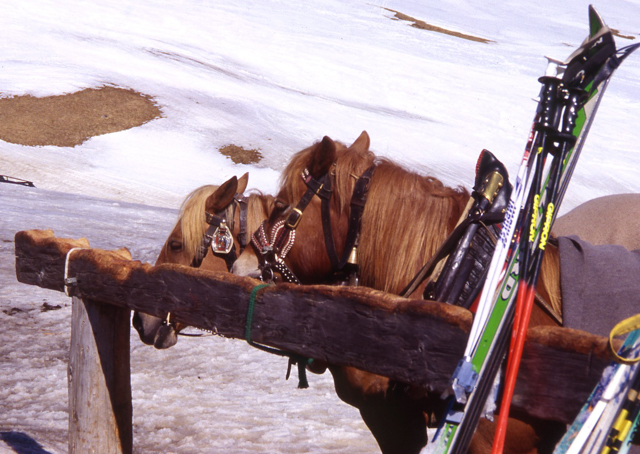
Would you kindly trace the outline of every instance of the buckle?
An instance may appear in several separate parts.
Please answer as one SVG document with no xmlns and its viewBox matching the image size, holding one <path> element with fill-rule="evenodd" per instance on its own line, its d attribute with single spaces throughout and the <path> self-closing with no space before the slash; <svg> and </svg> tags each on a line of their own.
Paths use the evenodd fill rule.
<svg viewBox="0 0 640 454">
<path fill-rule="evenodd" d="M 287 218 L 286 225 L 288 228 L 293 230 L 296 229 L 300 222 L 302 215 L 303 214 L 301 210 L 297 208 L 294 208 L 293 210 Z"/>
<path fill-rule="evenodd" d="M 205 216 L 206 222 L 210 225 L 220 226 L 222 223 L 226 222 L 224 218 L 218 215 L 207 212 L 205 212 Z"/>
</svg>

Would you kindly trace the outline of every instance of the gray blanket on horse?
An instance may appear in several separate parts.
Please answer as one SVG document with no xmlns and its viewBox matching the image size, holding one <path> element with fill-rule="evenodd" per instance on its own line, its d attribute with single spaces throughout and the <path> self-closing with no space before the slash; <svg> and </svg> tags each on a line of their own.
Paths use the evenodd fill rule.
<svg viewBox="0 0 640 454">
<path fill-rule="evenodd" d="M 566 237 L 558 237 L 559 244 L 564 326 L 581 330 L 608 337 L 611 330 L 618 322 L 633 315 L 640 313 L 640 250 L 629 251 L 625 247 L 616 245 L 600 245 L 596 246 L 581 240 L 576 235 Z M 632 443 L 628 454 L 640 454 L 640 446 Z"/>
<path fill-rule="evenodd" d="M 610 331 L 619 322 L 628 317 L 640 313 L 640 250 L 630 251 L 619 245 L 592 245 L 575 236 L 558 237 L 559 243 L 564 326 L 608 337 Z"/>
</svg>

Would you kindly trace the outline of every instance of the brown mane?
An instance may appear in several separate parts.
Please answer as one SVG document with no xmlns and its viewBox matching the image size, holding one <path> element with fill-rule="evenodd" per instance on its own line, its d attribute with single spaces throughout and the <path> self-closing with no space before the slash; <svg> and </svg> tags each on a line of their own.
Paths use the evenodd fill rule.
<svg viewBox="0 0 640 454">
<path fill-rule="evenodd" d="M 400 293 L 410 280 L 437 250 L 455 226 L 463 211 L 470 196 L 466 189 L 448 187 L 434 177 L 420 175 L 406 170 L 388 160 L 382 159 L 378 163 L 373 175 L 362 220 L 360 246 L 358 251 L 362 285 L 373 287 L 394 294 Z M 384 239 L 382 245 L 379 239 Z"/>
<path fill-rule="evenodd" d="M 464 189 L 447 187 L 437 179 L 411 172 L 386 159 L 377 157 L 372 151 L 346 147 L 337 141 L 337 158 L 331 170 L 333 177 L 332 207 L 342 219 L 347 216 L 356 180 L 370 165 L 376 164 L 363 214 L 360 242 L 358 251 L 362 285 L 398 294 L 413 276 L 437 249 L 457 222 L 469 198 L 469 193 Z M 297 195 L 305 191 L 306 187 L 301 176 L 308 164 L 312 146 L 295 154 L 282 174 L 280 198 L 289 203 L 295 202 Z M 338 239 L 336 246 L 338 254 L 342 253 L 343 244 Z M 381 247 L 378 238 L 387 238 L 386 243 Z"/>
</svg>

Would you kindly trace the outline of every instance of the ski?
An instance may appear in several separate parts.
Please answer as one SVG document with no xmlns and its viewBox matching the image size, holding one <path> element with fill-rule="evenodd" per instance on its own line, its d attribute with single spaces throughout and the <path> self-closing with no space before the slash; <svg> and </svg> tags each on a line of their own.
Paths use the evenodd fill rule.
<svg viewBox="0 0 640 454">
<path fill-rule="evenodd" d="M 449 408 L 427 452 L 443 453 L 465 453 L 477 425 L 505 352 L 513 319 L 514 301 L 520 278 L 520 249 L 512 246 L 514 238 L 519 239 L 522 233 L 527 202 L 532 184 L 547 206 L 551 200 L 556 208 L 545 213 L 539 212 L 532 225 L 535 241 L 539 245 L 540 237 L 547 234 L 554 219 L 590 127 L 604 90 L 613 72 L 630 51 L 617 55 L 611 32 L 594 9 L 590 7 L 590 35 L 565 63 L 550 59 L 550 69 L 542 82 L 541 99 L 508 209 L 499 243 L 496 247 L 464 356 L 452 378 Z M 542 148 L 547 133 L 560 134 L 550 126 L 539 128 L 540 119 L 545 116 L 553 122 L 569 109 L 575 109 L 577 116 L 571 134 L 573 138 L 562 159 L 556 159 L 550 188 L 550 170 L 545 168 L 544 155 L 531 152 Z M 550 106 L 548 95 L 553 93 L 555 83 L 561 84 L 565 92 L 567 87 L 584 90 L 587 101 L 563 99 L 559 111 Z"/>
<path fill-rule="evenodd" d="M 612 446 L 608 445 L 602 452 L 602 454 L 608 454 L 612 453 L 623 454 L 627 454 L 633 441 L 637 439 L 640 422 L 640 392 L 636 389 L 636 398 L 634 406 L 634 412 L 635 418 L 629 417 L 628 421 L 623 421 L 624 425 L 623 428 L 626 432 L 621 432 L 621 435 L 616 437 L 612 440 Z"/>
<path fill-rule="evenodd" d="M 638 352 L 640 348 L 640 316 L 621 321 L 612 331 L 610 337 L 610 346 L 614 336 L 629 333 L 617 354 L 613 352 L 616 358 L 604 370 L 601 378 L 569 428 L 554 450 L 554 454 L 596 453 L 619 449 L 630 434 L 640 408 L 637 398 L 637 391 L 640 387 L 640 369 L 637 362 Z"/>
</svg>

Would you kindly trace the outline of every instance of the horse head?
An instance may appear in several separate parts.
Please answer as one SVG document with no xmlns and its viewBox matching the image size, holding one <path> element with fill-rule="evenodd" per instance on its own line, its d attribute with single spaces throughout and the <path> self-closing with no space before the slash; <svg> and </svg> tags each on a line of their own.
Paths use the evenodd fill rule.
<svg viewBox="0 0 640 454">
<path fill-rule="evenodd" d="M 235 251 L 241 251 L 246 243 L 248 228 L 255 229 L 254 223 L 248 227 L 247 218 L 254 218 L 255 208 L 250 211 L 247 207 L 251 198 L 242 195 L 246 189 L 248 181 L 248 173 L 239 178 L 234 176 L 219 186 L 207 185 L 198 188 L 188 195 L 181 207 L 178 220 L 164 244 L 155 265 L 170 263 L 216 271 L 228 271 L 235 257 Z M 180 323 L 172 324 L 167 323 L 168 314 L 163 318 L 135 311 L 133 318 L 133 324 L 145 344 L 154 345 L 158 348 L 167 348 L 173 346 L 177 341 L 176 333 L 185 328 Z M 262 216 L 257 222 L 266 216 L 267 207 L 261 207 Z"/>
<path fill-rule="evenodd" d="M 234 273 L 257 276 L 269 269 L 269 262 L 276 262 L 277 271 L 288 268 L 302 283 L 326 283 L 357 262 L 361 284 L 374 288 L 397 294 L 437 249 L 458 222 L 470 194 L 464 189 L 447 187 L 434 177 L 419 175 L 376 155 L 369 150 L 370 139 L 365 131 L 351 146 L 347 147 L 326 137 L 312 146 L 296 154 L 283 172 L 280 189 L 270 216 L 252 238 L 253 251 L 248 248 L 234 266 Z"/>
<path fill-rule="evenodd" d="M 354 177 L 373 164 L 375 157 L 369 150 L 370 138 L 364 131 L 351 146 L 347 146 L 326 136 L 320 141 L 294 155 L 282 174 L 280 190 L 276 197 L 269 217 L 252 236 L 252 248 L 247 248 L 236 262 L 232 271 L 236 274 L 261 277 L 268 266 L 265 262 L 273 251 L 279 261 L 286 260 L 287 265 L 301 281 L 307 284 L 328 282 L 333 274 L 332 259 L 325 246 L 322 216 L 330 216 L 331 237 L 339 239 L 347 234 L 349 211 L 349 196 L 341 196 L 352 192 L 356 182 Z M 335 242 L 337 255 L 343 253 L 343 241 Z"/>
</svg>

